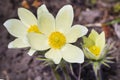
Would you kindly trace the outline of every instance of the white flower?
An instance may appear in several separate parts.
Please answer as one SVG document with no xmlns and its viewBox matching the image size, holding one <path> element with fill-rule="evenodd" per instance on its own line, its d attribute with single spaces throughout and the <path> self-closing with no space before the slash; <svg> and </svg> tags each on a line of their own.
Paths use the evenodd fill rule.
<svg viewBox="0 0 120 80">
<path fill-rule="evenodd" d="M 97 60 L 98 60 L 104 57 L 105 52 L 104 48 L 105 50 L 105 34 L 106 33 L 102 32 L 99 34 L 93 29 L 89 35 L 88 37 L 83 37 L 84 47 L 84 51 L 85 55 L 88 59 Z"/>
<path fill-rule="evenodd" d="M 30 47 L 30 46 L 27 40 L 27 37 L 26 37 L 29 32 L 41 33 L 39 29 L 38 28 L 37 20 L 33 13 L 32 13 L 28 10 L 24 8 L 18 8 L 18 15 L 20 19 L 21 20 L 15 19 L 10 19 L 5 22 L 4 25 L 10 34 L 14 36 L 15 37 L 17 38 L 13 41 L 9 43 L 8 48 L 19 48 Z M 42 5 L 42 6 L 38 8 L 37 13 L 37 14 L 38 19 L 40 15 L 45 12 L 47 13 L 48 11 L 45 5 Z M 35 50 L 31 48 L 29 52 L 27 53 L 30 55 L 31 55 L 37 50 Z"/>
<path fill-rule="evenodd" d="M 57 64 L 59 64 L 62 58 L 66 61 L 72 63 L 80 63 L 84 62 L 84 55 L 81 49 L 75 46 L 70 44 L 76 42 L 76 40 L 87 33 L 88 29 L 85 27 L 81 25 L 75 25 L 72 27 L 71 27 L 73 20 L 73 11 L 72 6 L 68 5 L 67 5 L 60 9 L 60 10 L 57 15 L 55 20 L 54 17 L 49 13 L 45 13 L 40 16 L 38 21 L 39 27 L 39 28 L 43 34 L 29 33 L 28 36 L 29 43 L 30 43 L 32 48 L 36 50 L 46 50 L 50 48 L 50 50 L 49 51 L 45 53 L 45 57 L 50 59 L 54 61 Z"/>
</svg>

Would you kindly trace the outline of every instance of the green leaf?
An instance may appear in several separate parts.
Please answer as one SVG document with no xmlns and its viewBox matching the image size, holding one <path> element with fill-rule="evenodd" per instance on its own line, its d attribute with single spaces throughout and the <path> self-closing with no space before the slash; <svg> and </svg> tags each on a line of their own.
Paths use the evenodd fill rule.
<svg viewBox="0 0 120 80">
<path fill-rule="evenodd" d="M 97 0 L 91 0 L 91 4 L 93 4 L 93 5 L 97 3 Z"/>
<path fill-rule="evenodd" d="M 109 63 L 114 63 L 114 61 L 108 60 L 104 60 L 104 62 Z"/>
<path fill-rule="evenodd" d="M 37 60 L 46 61 L 48 59 L 44 58 L 39 58 L 41 57 L 37 58 Z"/>
<path fill-rule="evenodd" d="M 106 23 L 106 25 L 111 25 L 117 23 L 119 23 L 120 22 L 120 18 L 118 18 L 116 19 Z"/>
<path fill-rule="evenodd" d="M 102 64 L 109 68 L 111 67 L 107 64 L 108 63 L 103 62 L 102 63 Z"/>
<path fill-rule="evenodd" d="M 114 57 L 106 57 L 106 59 L 111 60 L 109 59 L 114 59 Z"/>
</svg>

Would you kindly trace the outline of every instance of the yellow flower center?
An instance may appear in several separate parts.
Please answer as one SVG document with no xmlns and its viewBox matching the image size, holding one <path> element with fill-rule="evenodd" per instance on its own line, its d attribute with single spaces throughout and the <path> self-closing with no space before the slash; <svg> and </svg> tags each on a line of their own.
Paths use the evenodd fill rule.
<svg viewBox="0 0 120 80">
<path fill-rule="evenodd" d="M 65 45 L 66 41 L 66 39 L 64 35 L 62 33 L 58 32 L 54 32 L 50 34 L 52 35 L 49 36 L 49 44 L 52 48 L 56 49 L 60 49 L 61 47 Z"/>
<path fill-rule="evenodd" d="M 89 49 L 95 56 L 99 56 L 100 54 L 100 48 L 96 46 L 93 46 L 89 47 Z"/>
<path fill-rule="evenodd" d="M 30 32 L 41 33 L 39 30 L 37 25 L 31 25 L 29 29 L 28 28 L 28 32 Z"/>
</svg>

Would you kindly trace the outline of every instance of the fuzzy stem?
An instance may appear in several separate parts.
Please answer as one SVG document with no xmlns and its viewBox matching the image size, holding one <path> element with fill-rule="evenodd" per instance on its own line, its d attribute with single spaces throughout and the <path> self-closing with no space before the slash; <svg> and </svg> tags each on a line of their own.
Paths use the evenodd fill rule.
<svg viewBox="0 0 120 80">
<path fill-rule="evenodd" d="M 64 61 L 61 65 L 62 70 L 65 78 L 65 80 L 71 80 L 70 74 L 69 73 L 67 64 L 66 64 Z"/>
<path fill-rule="evenodd" d="M 101 66 L 98 62 L 94 62 L 93 65 L 93 69 L 95 74 L 96 80 L 102 80 L 101 72 L 100 68 L 101 70 Z"/>
<path fill-rule="evenodd" d="M 81 76 L 81 64 L 79 64 L 79 69 L 78 80 L 80 80 Z"/>
<path fill-rule="evenodd" d="M 101 72 L 100 67 L 98 70 L 97 68 L 96 80 L 102 80 Z"/>
<path fill-rule="evenodd" d="M 61 80 L 60 74 L 56 71 L 58 70 L 55 70 L 55 66 L 53 65 L 51 65 L 51 68 L 54 75 L 56 79 L 57 80 Z"/>
<path fill-rule="evenodd" d="M 66 80 L 71 80 L 71 79 L 67 70 L 64 66 L 63 68 L 63 71 L 65 79 Z"/>
</svg>

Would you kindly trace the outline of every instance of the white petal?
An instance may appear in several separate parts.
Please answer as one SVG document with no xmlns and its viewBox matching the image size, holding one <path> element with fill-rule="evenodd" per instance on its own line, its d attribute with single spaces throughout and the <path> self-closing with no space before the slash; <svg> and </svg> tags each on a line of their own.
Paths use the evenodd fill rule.
<svg viewBox="0 0 120 80">
<path fill-rule="evenodd" d="M 49 13 L 48 9 L 46 8 L 46 4 L 45 6 L 44 4 L 40 6 L 37 10 L 37 17 L 39 18 L 40 17 L 42 13 L 46 12 Z"/>
<path fill-rule="evenodd" d="M 48 35 L 52 32 L 54 31 L 55 27 L 55 21 L 53 15 L 49 13 L 45 13 L 41 14 L 41 16 L 39 18 L 38 23 L 40 31 L 45 34 Z"/>
<path fill-rule="evenodd" d="M 22 48 L 29 47 L 29 44 L 27 43 L 26 42 L 24 39 L 18 38 L 13 41 L 9 43 L 8 48 Z"/>
<path fill-rule="evenodd" d="M 105 46 L 105 33 L 103 32 L 98 36 L 97 37 L 95 42 L 96 46 L 100 47 L 101 51 Z"/>
<path fill-rule="evenodd" d="M 93 41 L 94 41 L 98 38 L 96 37 L 99 36 L 99 35 L 93 28 L 89 36 L 89 38 Z"/>
<path fill-rule="evenodd" d="M 92 53 L 91 52 L 88 48 L 84 48 L 83 50 L 86 57 L 86 58 L 90 59 L 97 60 L 97 57 Z"/>
<path fill-rule="evenodd" d="M 37 51 L 31 48 L 28 53 L 31 57 L 32 55 Z"/>
<path fill-rule="evenodd" d="M 10 19 L 8 20 L 4 23 L 4 25 L 10 34 L 16 37 L 22 37 L 26 35 L 27 33 L 27 27 L 26 27 L 21 23 L 22 22 L 16 19 Z"/>
<path fill-rule="evenodd" d="M 21 20 L 26 26 L 30 27 L 32 25 L 37 25 L 37 20 L 33 13 L 28 10 L 24 8 L 18 8 L 18 15 Z"/>
<path fill-rule="evenodd" d="M 87 35 L 88 29 L 87 28 L 81 25 L 77 25 L 73 26 L 70 30 L 70 31 L 66 32 L 68 33 L 66 35 L 65 33 L 67 40 L 68 43 L 72 43 L 76 42 L 77 39 L 85 35 L 86 33 Z"/>
<path fill-rule="evenodd" d="M 32 48 L 36 50 L 45 50 L 50 48 L 48 44 L 48 42 L 47 37 L 41 34 L 33 33 L 28 33 L 28 37 L 27 35 L 28 39 L 28 40 Z"/>
<path fill-rule="evenodd" d="M 64 32 L 70 28 L 72 24 L 73 20 L 73 10 L 72 6 L 68 5 L 64 6 L 63 8 L 61 8 L 56 17 L 56 30 L 59 31 Z"/>
<path fill-rule="evenodd" d="M 59 64 L 61 60 L 62 59 L 61 54 L 59 50 L 50 49 L 45 55 L 45 57 L 50 59 L 54 61 L 56 63 L 54 64 Z"/>
<path fill-rule="evenodd" d="M 63 59 L 67 61 L 67 62 L 74 63 L 83 63 L 84 61 L 84 55 L 81 49 L 77 47 L 70 44 L 66 44 L 61 50 Z"/>
</svg>

